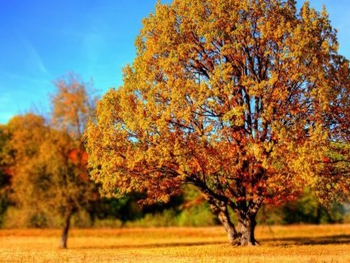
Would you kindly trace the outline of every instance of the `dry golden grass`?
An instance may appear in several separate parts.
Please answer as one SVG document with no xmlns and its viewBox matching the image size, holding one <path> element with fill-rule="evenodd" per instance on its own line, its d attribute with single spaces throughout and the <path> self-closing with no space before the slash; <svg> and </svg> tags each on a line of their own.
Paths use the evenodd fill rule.
<svg viewBox="0 0 350 263">
<path fill-rule="evenodd" d="M 137 229 L 73 229 L 68 240 L 69 250 L 61 250 L 57 248 L 60 232 L 59 230 L 0 230 L 0 262 L 96 262 L 100 263 L 107 262 L 190 262 L 313 262 L 350 262 L 350 225 L 322 225 L 320 226 L 275 226 L 270 228 L 262 226 L 258 227 L 256 235 L 262 244 L 258 247 L 235 248 L 228 245 L 225 233 L 221 227 L 199 228 L 159 228 Z"/>
</svg>

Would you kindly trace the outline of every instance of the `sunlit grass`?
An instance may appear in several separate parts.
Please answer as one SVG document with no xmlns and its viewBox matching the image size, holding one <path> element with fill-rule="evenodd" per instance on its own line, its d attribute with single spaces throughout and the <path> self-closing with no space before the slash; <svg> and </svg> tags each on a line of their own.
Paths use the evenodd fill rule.
<svg viewBox="0 0 350 263">
<path fill-rule="evenodd" d="M 227 244 L 226 235 L 221 227 L 199 228 L 167 228 L 123 229 L 73 229 L 70 234 L 68 242 L 69 250 L 58 250 L 60 230 L 0 230 L 0 262 L 127 262 L 272 262 L 350 262 L 350 225 L 328 225 L 312 226 L 306 225 L 304 226 L 274 226 L 270 228 L 266 226 L 258 226 L 256 236 L 261 242 L 261 246 L 257 247 L 234 248 Z"/>
</svg>

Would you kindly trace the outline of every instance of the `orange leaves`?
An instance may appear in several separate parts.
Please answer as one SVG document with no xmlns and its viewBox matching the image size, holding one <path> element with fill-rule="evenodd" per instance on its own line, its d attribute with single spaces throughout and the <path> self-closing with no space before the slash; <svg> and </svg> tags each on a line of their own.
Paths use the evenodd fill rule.
<svg viewBox="0 0 350 263">
<path fill-rule="evenodd" d="M 87 162 L 88 156 L 86 152 L 81 150 L 82 149 L 74 149 L 70 151 L 69 150 L 68 157 L 75 165 L 87 165 Z"/>
<path fill-rule="evenodd" d="M 330 158 L 326 156 L 322 156 L 322 161 L 325 163 L 330 163 L 331 162 Z"/>
</svg>

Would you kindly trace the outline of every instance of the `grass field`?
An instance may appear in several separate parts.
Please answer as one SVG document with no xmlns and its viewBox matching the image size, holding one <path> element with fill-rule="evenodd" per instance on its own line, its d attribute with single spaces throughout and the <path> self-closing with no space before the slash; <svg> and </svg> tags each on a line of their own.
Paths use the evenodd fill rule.
<svg viewBox="0 0 350 263">
<path fill-rule="evenodd" d="M 317 262 L 350 262 L 350 225 L 328 225 L 312 226 L 307 225 L 303 226 L 274 226 L 270 228 L 262 226 L 257 228 L 256 236 L 261 243 L 259 247 L 234 248 L 227 244 L 226 236 L 222 227 L 198 228 L 165 228 L 125 229 L 72 229 L 68 241 L 69 250 L 62 250 L 58 249 L 60 230 L 0 230 L 0 262 L 96 262 L 100 263 L 107 262 L 191 262 Z"/>
</svg>

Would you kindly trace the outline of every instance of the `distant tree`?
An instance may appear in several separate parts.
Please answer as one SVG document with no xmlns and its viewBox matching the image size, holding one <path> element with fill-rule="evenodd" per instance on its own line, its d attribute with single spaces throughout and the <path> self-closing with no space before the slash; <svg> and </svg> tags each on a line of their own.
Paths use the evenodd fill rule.
<svg viewBox="0 0 350 263">
<path fill-rule="evenodd" d="M 92 177 L 101 184 L 105 194 L 121 196 L 132 191 L 147 191 L 146 203 L 164 200 L 179 192 L 181 185 L 187 183 L 198 187 L 213 211 L 227 231 L 230 243 L 243 246 L 257 244 L 255 237 L 256 216 L 263 203 L 279 203 L 294 199 L 306 185 L 315 190 L 320 198 L 326 202 L 334 198 L 346 197 L 350 188 L 349 173 L 341 174 L 337 168 L 335 178 L 332 173 L 339 148 L 333 147 L 331 155 L 329 150 L 334 142 L 344 145 L 344 121 L 349 122 L 349 112 L 342 112 L 350 98 L 349 71 L 349 62 L 337 53 L 336 31 L 332 28 L 326 11 L 316 12 L 307 1 L 297 13 L 295 0 L 207 0 L 203 1 L 177 0 L 165 6 L 158 2 L 155 12 L 143 21 L 143 28 L 137 40 L 137 56 L 132 65 L 124 68 L 124 85 L 117 90 L 111 89 L 98 104 L 96 119 L 90 123 L 88 130 L 88 154 Z M 231 222 L 228 211 L 228 206 L 237 214 L 238 228 Z"/>
<path fill-rule="evenodd" d="M 56 92 L 51 94 L 52 114 L 52 128 L 61 132 L 66 132 L 72 140 L 72 145 L 69 149 L 68 155 L 63 155 L 67 158 L 64 162 L 70 165 L 64 166 L 66 170 L 66 178 L 61 182 L 65 187 L 61 190 L 65 191 L 62 196 L 66 197 L 64 228 L 62 234 L 61 247 L 66 248 L 71 215 L 77 209 L 83 204 L 87 204 L 88 201 L 97 198 L 96 185 L 89 179 L 87 168 L 87 156 L 84 143 L 84 132 L 86 128 L 88 120 L 92 115 L 94 111 L 97 98 L 92 95 L 92 84 L 83 82 L 78 75 L 72 73 L 55 81 Z M 61 147 L 65 147 L 64 143 Z"/>
<path fill-rule="evenodd" d="M 282 223 L 288 224 L 305 223 L 313 224 L 328 223 L 342 223 L 344 216 L 345 211 L 343 206 L 338 203 L 329 204 L 328 208 L 324 207 L 321 203 L 309 189 L 305 189 L 301 196 L 297 199 L 291 202 L 287 202 L 283 207 L 281 207 L 283 214 L 283 219 Z"/>
<path fill-rule="evenodd" d="M 141 209 L 137 204 L 137 200 L 134 200 L 132 195 L 130 194 L 122 198 L 103 198 L 99 199 L 92 203 L 88 210 L 90 217 L 93 222 L 97 219 L 102 220 L 115 220 L 117 219 L 121 221 L 121 226 L 124 226 L 126 222 L 131 221 L 138 219 L 142 217 L 142 213 Z"/>
<path fill-rule="evenodd" d="M 7 154 L 10 158 L 9 162 L 13 179 L 12 181 L 13 199 L 21 210 L 26 212 L 29 226 L 43 227 L 47 225 L 45 214 L 55 213 L 60 215 L 63 219 L 63 227 L 60 247 L 66 248 L 71 218 L 74 213 L 88 208 L 90 202 L 95 201 L 99 196 L 95 183 L 90 180 L 87 169 L 87 154 L 84 147 L 83 133 L 89 116 L 93 113 L 94 102 L 89 93 L 87 85 L 76 76 L 71 74 L 65 79 L 61 79 L 55 82 L 57 89 L 51 96 L 52 108 L 52 118 L 48 121 L 43 117 L 30 113 L 12 118 L 6 127 L 9 135 Z"/>
<path fill-rule="evenodd" d="M 7 163 L 10 168 L 12 179 L 11 185 L 12 191 L 11 198 L 19 209 L 22 211 L 22 220 L 27 224 L 23 226 L 43 227 L 46 222 L 44 215 L 48 208 L 43 200 L 47 200 L 49 192 L 47 190 L 50 185 L 50 181 L 47 175 L 43 170 L 39 160 L 41 144 L 48 139 L 49 128 L 45 124 L 44 118 L 33 114 L 25 114 L 27 115 L 13 117 L 6 126 L 6 128 L 9 138 L 5 154 L 7 155 Z"/>
</svg>

